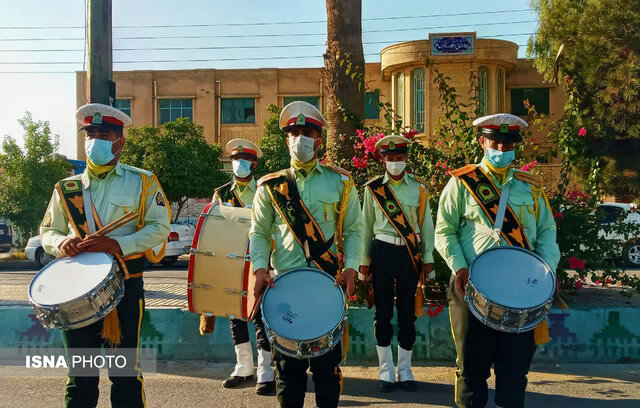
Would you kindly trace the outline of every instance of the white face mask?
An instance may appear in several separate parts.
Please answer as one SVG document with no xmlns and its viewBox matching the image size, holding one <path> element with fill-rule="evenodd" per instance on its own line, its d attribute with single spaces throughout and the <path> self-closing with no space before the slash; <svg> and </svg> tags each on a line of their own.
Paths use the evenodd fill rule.
<svg viewBox="0 0 640 408">
<path fill-rule="evenodd" d="M 232 160 L 232 167 L 234 175 L 239 178 L 244 178 L 248 177 L 251 173 L 251 167 L 252 163 L 249 161 L 241 159 Z"/>
<path fill-rule="evenodd" d="M 295 137 L 289 135 L 289 149 L 291 157 L 292 158 L 302 163 L 308 162 L 312 160 L 315 154 L 314 145 L 316 139 L 300 135 Z"/>
<path fill-rule="evenodd" d="M 392 162 L 386 161 L 386 166 L 387 170 L 391 175 L 396 176 L 400 175 L 405 169 L 406 163 L 405 161 L 397 162 Z"/>
</svg>

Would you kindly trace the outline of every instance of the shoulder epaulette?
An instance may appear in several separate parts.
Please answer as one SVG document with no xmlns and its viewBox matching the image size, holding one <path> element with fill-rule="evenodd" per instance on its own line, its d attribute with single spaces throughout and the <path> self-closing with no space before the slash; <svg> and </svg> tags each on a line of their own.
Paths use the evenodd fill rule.
<svg viewBox="0 0 640 408">
<path fill-rule="evenodd" d="M 226 187 L 231 185 L 233 182 L 234 181 L 230 181 L 222 185 L 215 189 L 213 190 L 215 191 L 217 191 L 221 190 Z"/>
<path fill-rule="evenodd" d="M 130 171 L 144 174 L 150 177 L 151 176 L 154 174 L 151 171 L 124 164 L 121 164 L 122 168 Z"/>
<path fill-rule="evenodd" d="M 271 180 L 281 177 L 285 176 L 285 170 L 280 171 L 268 174 L 262 177 L 258 180 L 257 185 L 259 186 L 268 181 Z"/>
<path fill-rule="evenodd" d="M 460 176 L 468 173 L 476 169 L 477 165 L 478 164 L 469 164 L 467 165 L 462 167 L 455 170 L 451 171 L 451 175 L 455 177 L 459 177 Z"/>
<path fill-rule="evenodd" d="M 325 167 L 332 170 L 337 172 L 343 175 L 351 177 L 351 172 L 350 172 L 347 170 L 337 166 L 327 165 L 322 165 Z"/>
<path fill-rule="evenodd" d="M 377 180 L 381 179 L 384 176 L 382 175 L 378 175 L 380 176 L 376 176 L 369 180 L 363 185 L 366 186 L 376 181 Z"/>
<path fill-rule="evenodd" d="M 542 178 L 534 174 L 525 171 L 519 170 L 514 170 L 513 174 L 516 179 L 530 184 L 537 188 L 542 187 L 543 183 Z"/>
<path fill-rule="evenodd" d="M 420 177 L 413 174 L 410 175 L 418 182 L 423 185 L 428 186 L 427 181 Z"/>
</svg>

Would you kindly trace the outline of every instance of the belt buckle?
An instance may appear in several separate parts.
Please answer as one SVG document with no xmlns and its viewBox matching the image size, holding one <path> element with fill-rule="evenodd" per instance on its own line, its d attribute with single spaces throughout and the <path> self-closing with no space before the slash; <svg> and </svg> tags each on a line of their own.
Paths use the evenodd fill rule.
<svg viewBox="0 0 640 408">
<path fill-rule="evenodd" d="M 403 245 L 403 241 L 402 237 L 394 237 L 394 243 L 396 246 L 400 246 Z"/>
</svg>

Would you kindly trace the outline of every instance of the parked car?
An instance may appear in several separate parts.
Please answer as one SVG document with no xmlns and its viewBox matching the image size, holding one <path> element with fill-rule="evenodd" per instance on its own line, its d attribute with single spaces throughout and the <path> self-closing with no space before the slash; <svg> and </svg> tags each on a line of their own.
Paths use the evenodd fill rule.
<svg viewBox="0 0 640 408">
<path fill-rule="evenodd" d="M 624 217 L 623 222 L 635 225 L 637 226 L 637 234 L 631 240 L 627 237 L 617 236 L 613 233 L 607 234 L 602 230 L 602 235 L 609 239 L 616 239 L 620 241 L 622 245 L 622 250 L 621 255 L 625 263 L 633 267 L 640 267 L 640 215 L 636 207 L 629 204 L 617 203 L 602 203 L 598 206 L 597 211 L 601 218 L 603 224 L 612 223 L 619 219 L 620 217 Z"/>
<path fill-rule="evenodd" d="M 189 253 L 192 242 L 195 229 L 191 225 L 175 224 L 170 224 L 171 230 L 168 238 L 166 250 L 164 258 L 159 262 L 163 265 L 169 266 L 175 263 L 180 255 L 187 254 Z M 157 253 L 161 250 L 161 245 L 154 248 L 154 252 Z"/>
<path fill-rule="evenodd" d="M 25 248 L 25 252 L 28 259 L 37 263 L 41 268 L 51 262 L 54 258 L 54 257 L 45 252 L 41 244 L 41 239 L 39 235 L 33 237 L 29 239 Z"/>
<path fill-rule="evenodd" d="M 168 238 L 166 252 L 164 258 L 159 262 L 165 265 L 171 265 L 175 263 L 180 255 L 188 253 L 193 238 L 194 228 L 188 225 L 170 224 L 171 231 Z M 28 259 L 34 261 L 43 267 L 55 258 L 45 252 L 41 244 L 40 236 L 35 236 L 28 240 L 25 250 Z M 154 248 L 154 252 L 158 253 L 162 246 L 160 245 Z"/>
<path fill-rule="evenodd" d="M 12 237 L 10 233 L 10 230 L 8 226 L 3 224 L 4 225 L 0 225 L 0 253 L 10 252 L 12 245 Z"/>
</svg>

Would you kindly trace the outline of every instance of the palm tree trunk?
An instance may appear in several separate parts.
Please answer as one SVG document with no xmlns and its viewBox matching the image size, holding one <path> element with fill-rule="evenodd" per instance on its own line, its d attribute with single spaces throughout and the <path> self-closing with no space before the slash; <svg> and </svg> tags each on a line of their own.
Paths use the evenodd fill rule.
<svg viewBox="0 0 640 408">
<path fill-rule="evenodd" d="M 354 154 L 353 145 L 349 143 L 340 143 L 341 136 L 346 135 L 350 136 L 355 134 L 356 129 L 364 119 L 364 60 L 362 40 L 362 0 L 326 0 L 327 14 L 327 50 L 324 56 L 325 65 L 324 76 L 324 82 L 326 102 L 326 118 L 329 125 L 327 131 L 327 143 L 329 154 L 329 160 L 335 163 L 350 161 Z"/>
</svg>

